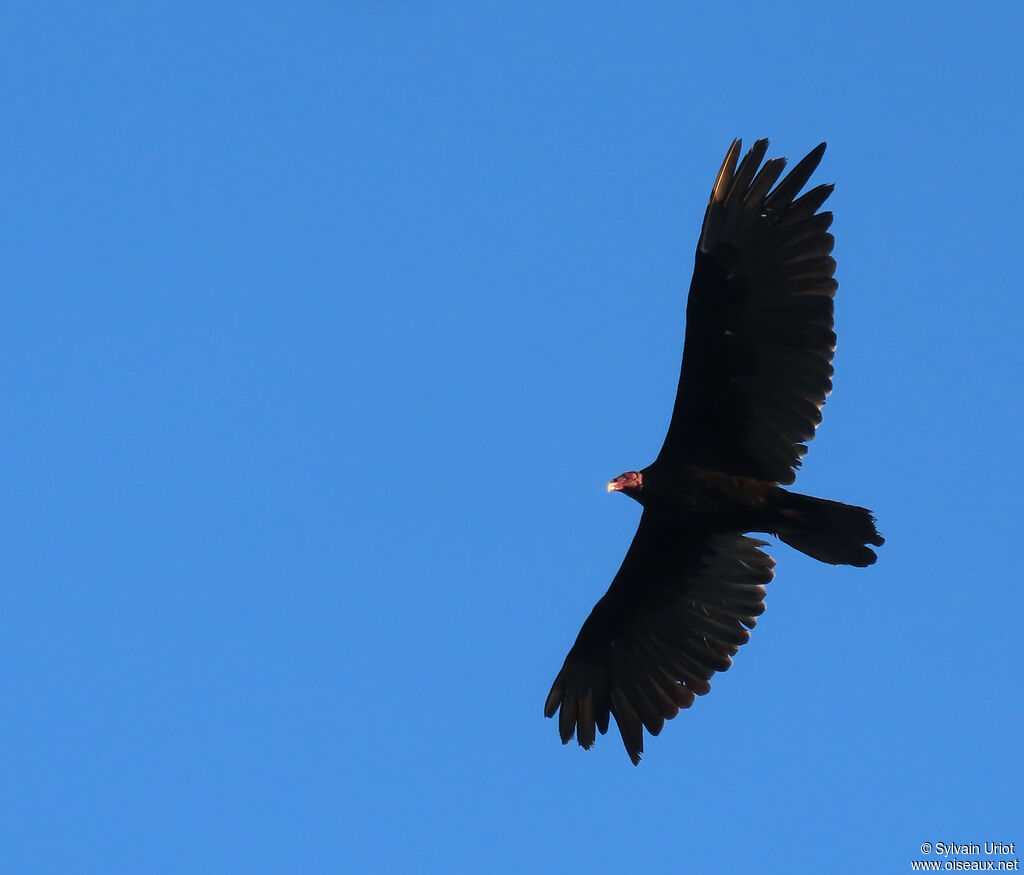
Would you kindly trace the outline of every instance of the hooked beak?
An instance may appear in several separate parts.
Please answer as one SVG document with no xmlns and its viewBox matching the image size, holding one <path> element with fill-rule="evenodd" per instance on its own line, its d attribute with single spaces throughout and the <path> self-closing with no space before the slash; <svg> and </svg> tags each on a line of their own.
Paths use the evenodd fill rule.
<svg viewBox="0 0 1024 875">
<path fill-rule="evenodd" d="M 637 490 L 643 487 L 642 473 L 635 471 L 631 471 L 621 475 L 608 482 L 606 488 L 608 492 L 631 490 Z"/>
</svg>

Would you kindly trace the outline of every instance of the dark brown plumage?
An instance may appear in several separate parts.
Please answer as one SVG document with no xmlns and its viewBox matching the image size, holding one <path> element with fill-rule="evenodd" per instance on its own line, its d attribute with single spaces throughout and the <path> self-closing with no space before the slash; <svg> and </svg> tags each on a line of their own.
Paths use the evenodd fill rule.
<svg viewBox="0 0 1024 875">
<path fill-rule="evenodd" d="M 765 584 L 772 580 L 774 561 L 759 549 L 766 543 L 744 533 L 767 532 L 816 559 L 830 564 L 871 565 L 882 540 L 867 509 L 791 493 L 778 484 L 790 484 L 821 419 L 821 409 L 832 387 L 834 271 L 831 213 L 818 211 L 833 189 L 823 184 L 798 197 L 822 158 L 824 142 L 799 162 L 780 183 L 785 159 L 763 161 L 769 142 L 759 139 L 740 162 L 740 140 L 734 141 L 714 182 L 698 245 L 687 307 L 685 345 L 675 405 L 664 445 L 651 466 L 616 477 L 607 488 L 629 495 L 644 506 L 639 528 L 615 578 L 584 624 L 547 698 L 545 716 L 557 713 L 563 744 L 575 737 L 588 749 L 614 716 L 631 761 L 637 765 L 643 751 L 643 728 L 657 736 L 666 721 L 710 690 L 710 676 L 725 669 L 764 609 Z"/>
</svg>

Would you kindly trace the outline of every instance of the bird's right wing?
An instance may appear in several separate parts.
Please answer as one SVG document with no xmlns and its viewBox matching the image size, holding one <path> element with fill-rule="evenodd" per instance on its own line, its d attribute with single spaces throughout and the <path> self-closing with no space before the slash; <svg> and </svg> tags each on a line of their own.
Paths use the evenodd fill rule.
<svg viewBox="0 0 1024 875">
<path fill-rule="evenodd" d="M 786 160 L 772 159 L 762 164 L 768 140 L 759 140 L 739 163 L 740 141 L 734 142 L 715 180 L 699 240 L 686 311 L 686 334 L 678 391 L 669 429 L 659 457 L 748 477 L 789 484 L 821 419 L 821 408 L 833 385 L 833 297 L 837 288 L 829 212 L 817 212 L 833 189 L 823 184 L 797 197 L 824 154 L 825 143 L 810 152 L 778 185 Z"/>
<path fill-rule="evenodd" d="M 659 734 L 665 722 L 710 690 L 709 677 L 730 667 L 732 656 L 749 637 L 749 632 L 764 609 L 765 585 L 773 578 L 773 560 L 759 549 L 765 543 L 737 533 L 721 534 L 682 531 L 675 521 L 647 508 L 618 573 L 585 622 L 552 687 L 545 704 L 545 717 L 559 712 L 559 732 L 564 744 L 575 734 L 581 746 L 590 748 L 598 730 L 604 735 L 613 715 L 631 761 L 637 765 L 643 751 L 643 726 L 652 735 Z"/>
</svg>

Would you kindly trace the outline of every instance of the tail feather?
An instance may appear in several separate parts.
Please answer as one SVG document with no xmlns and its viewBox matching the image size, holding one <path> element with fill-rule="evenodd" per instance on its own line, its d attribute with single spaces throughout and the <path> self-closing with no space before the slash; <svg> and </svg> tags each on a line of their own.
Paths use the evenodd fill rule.
<svg viewBox="0 0 1024 875">
<path fill-rule="evenodd" d="M 872 513 L 867 509 L 781 490 L 785 497 L 780 510 L 781 518 L 777 535 L 786 544 L 820 561 L 835 565 L 843 564 L 862 567 L 874 564 L 877 558 L 876 553 L 866 545 L 881 546 L 885 539 L 878 533 Z"/>
</svg>

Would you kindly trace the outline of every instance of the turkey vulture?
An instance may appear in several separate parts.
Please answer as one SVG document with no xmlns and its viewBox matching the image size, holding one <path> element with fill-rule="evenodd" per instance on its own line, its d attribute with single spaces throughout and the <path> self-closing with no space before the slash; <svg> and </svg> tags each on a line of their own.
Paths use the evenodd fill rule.
<svg viewBox="0 0 1024 875">
<path fill-rule="evenodd" d="M 710 690 L 709 677 L 728 668 L 764 608 L 765 585 L 773 578 L 774 561 L 759 549 L 767 543 L 747 536 L 748 532 L 768 533 L 821 562 L 866 567 L 877 557 L 867 545 L 883 545 L 869 510 L 787 491 L 821 417 L 821 409 L 833 385 L 833 298 L 837 289 L 830 212 L 818 212 L 834 188 L 822 184 L 798 196 L 823 157 L 825 142 L 812 151 L 777 185 L 786 163 L 781 157 L 763 163 L 769 142 L 762 138 L 739 160 L 742 142 L 734 140 L 714 182 L 699 239 L 686 313 L 685 343 L 677 394 L 667 435 L 657 459 L 646 468 L 621 474 L 608 484 L 608 491 L 621 491 L 644 506 L 638 529 L 616 576 L 583 625 L 545 702 L 545 717 L 556 715 L 563 744 L 575 738 L 588 749 L 614 716 L 631 762 L 638 764 L 643 751 L 643 728 L 657 736 L 666 722 Z"/>
</svg>

